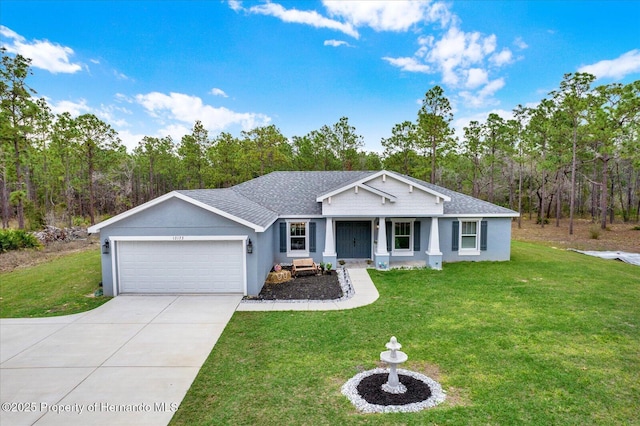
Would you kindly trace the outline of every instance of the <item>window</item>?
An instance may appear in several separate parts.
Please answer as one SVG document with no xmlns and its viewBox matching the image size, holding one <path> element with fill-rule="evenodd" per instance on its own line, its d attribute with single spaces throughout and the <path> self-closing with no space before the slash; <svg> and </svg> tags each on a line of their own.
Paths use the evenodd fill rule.
<svg viewBox="0 0 640 426">
<path fill-rule="evenodd" d="M 411 232 L 411 222 L 394 222 L 394 250 L 410 250 Z"/>
<path fill-rule="evenodd" d="M 393 249 L 392 254 L 399 255 L 413 255 L 413 221 L 393 221 Z"/>
<path fill-rule="evenodd" d="M 478 235 L 477 233 L 478 225 L 477 221 L 461 221 L 461 250 L 466 250 L 468 249 L 477 251 L 478 249 L 477 240 L 478 242 Z"/>
<path fill-rule="evenodd" d="M 307 230 L 308 226 L 308 222 L 288 222 L 288 251 L 289 255 L 308 255 L 309 250 L 308 247 L 308 234 Z"/>
<path fill-rule="evenodd" d="M 452 250 L 457 251 L 459 255 L 463 256 L 468 255 L 480 255 L 482 251 L 487 251 L 488 221 L 479 218 L 459 220 L 452 221 Z"/>
</svg>

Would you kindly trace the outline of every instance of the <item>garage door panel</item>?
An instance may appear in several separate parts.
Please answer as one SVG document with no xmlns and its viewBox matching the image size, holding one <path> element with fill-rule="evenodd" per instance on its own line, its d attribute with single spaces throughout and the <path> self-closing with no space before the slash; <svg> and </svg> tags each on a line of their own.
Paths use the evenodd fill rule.
<svg viewBox="0 0 640 426">
<path fill-rule="evenodd" d="M 239 240 L 232 241 L 118 241 L 118 261 L 120 292 L 125 293 L 197 293 L 244 292 L 244 281 L 243 242 Z"/>
</svg>

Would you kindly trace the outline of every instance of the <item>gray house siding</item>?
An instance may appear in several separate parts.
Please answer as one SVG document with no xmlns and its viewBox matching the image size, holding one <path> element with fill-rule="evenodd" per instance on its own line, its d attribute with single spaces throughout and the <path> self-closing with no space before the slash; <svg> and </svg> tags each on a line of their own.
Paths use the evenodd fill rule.
<svg viewBox="0 0 640 426">
<path fill-rule="evenodd" d="M 272 266 L 277 263 L 286 264 L 290 264 L 296 257 L 288 257 L 286 252 L 281 252 L 280 224 L 288 221 L 307 221 L 315 223 L 315 252 L 309 252 L 309 257 L 313 258 L 316 263 L 322 262 L 322 253 L 324 250 L 325 237 L 326 231 L 326 222 L 324 218 L 297 218 L 295 219 L 280 219 L 273 224 L 269 230 L 273 232 L 272 241 L 272 251 L 273 249 Z"/>
<path fill-rule="evenodd" d="M 431 222 L 431 218 L 410 217 L 405 219 L 414 221 L 414 234 L 413 239 L 410 243 L 413 250 L 407 255 L 403 255 L 393 254 L 393 232 L 391 228 L 391 220 L 402 220 L 402 217 L 395 217 L 393 218 L 387 218 L 386 230 L 387 248 L 390 254 L 390 261 L 393 266 L 393 262 L 411 262 L 424 261 L 426 264 L 427 256 L 426 251 L 429 243 L 429 239 Z M 419 222 L 419 226 L 415 224 Z"/>
<path fill-rule="evenodd" d="M 171 198 L 157 205 L 105 227 L 100 230 L 100 238 L 102 243 L 111 237 L 134 236 L 148 237 L 153 236 L 232 236 L 245 235 L 253 241 L 255 246 L 258 241 L 258 235 L 254 230 L 176 198 Z M 253 255 L 247 255 L 247 286 L 249 294 L 258 294 L 251 291 L 259 292 L 258 281 L 258 276 L 260 272 L 258 265 L 259 256 Z M 101 255 L 103 288 L 106 295 L 113 296 L 112 291 L 113 278 L 112 273 L 112 257 L 115 247 L 109 253 Z"/>
<path fill-rule="evenodd" d="M 268 274 L 275 263 L 274 256 L 273 241 L 277 239 L 275 229 L 278 229 L 274 226 L 270 226 L 264 233 L 257 233 L 255 239 L 251 237 L 254 247 L 254 253 L 247 255 L 247 268 L 250 268 L 250 261 L 254 257 L 256 258 L 255 267 L 247 271 L 248 277 L 248 295 L 257 295 L 260 293 Z M 249 280 L 249 276 L 253 273 L 256 277 L 252 280 Z"/>
<path fill-rule="evenodd" d="M 486 234 L 487 250 L 481 250 L 479 255 L 460 255 L 458 250 L 452 250 L 453 234 L 453 222 L 460 220 L 457 218 L 440 218 L 439 221 L 440 246 L 443 257 L 443 261 L 447 262 L 470 261 L 505 261 L 510 260 L 511 222 L 511 218 L 488 218 L 482 219 L 487 221 L 487 230 Z"/>
</svg>

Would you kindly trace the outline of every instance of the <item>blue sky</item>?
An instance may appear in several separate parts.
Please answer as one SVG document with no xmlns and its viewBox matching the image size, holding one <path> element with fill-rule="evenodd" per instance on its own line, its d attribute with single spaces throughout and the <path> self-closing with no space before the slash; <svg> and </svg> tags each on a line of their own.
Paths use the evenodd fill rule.
<svg viewBox="0 0 640 426">
<path fill-rule="evenodd" d="M 394 124 L 415 119 L 423 94 L 436 84 L 442 86 L 454 109 L 454 125 L 458 132 L 472 119 L 484 120 L 491 111 L 508 118 L 516 104 L 533 105 L 557 87 L 565 73 L 583 71 L 597 75 L 597 84 L 626 83 L 640 79 L 640 1 L 270 1 L 57 1 L 1 0 L 0 5 L 0 41 L 10 52 L 33 58 L 30 85 L 49 102 L 54 112 L 93 113 L 114 127 L 127 147 L 133 148 L 143 136 L 172 136 L 176 142 L 200 119 L 213 137 L 223 131 L 237 135 L 256 126 L 274 124 L 288 137 L 300 136 L 346 117 L 364 138 L 366 150 L 381 151 L 380 139 L 389 137 Z"/>
</svg>

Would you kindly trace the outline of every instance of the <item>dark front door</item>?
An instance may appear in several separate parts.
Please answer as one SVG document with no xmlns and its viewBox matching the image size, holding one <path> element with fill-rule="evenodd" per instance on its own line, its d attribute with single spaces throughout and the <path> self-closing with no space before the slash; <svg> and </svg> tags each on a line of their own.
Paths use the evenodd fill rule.
<svg viewBox="0 0 640 426">
<path fill-rule="evenodd" d="M 367 221 L 336 221 L 336 249 L 338 258 L 347 259 L 367 259 L 371 257 L 371 222 Z"/>
</svg>

